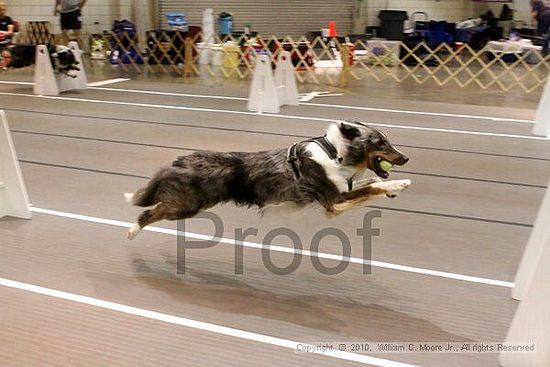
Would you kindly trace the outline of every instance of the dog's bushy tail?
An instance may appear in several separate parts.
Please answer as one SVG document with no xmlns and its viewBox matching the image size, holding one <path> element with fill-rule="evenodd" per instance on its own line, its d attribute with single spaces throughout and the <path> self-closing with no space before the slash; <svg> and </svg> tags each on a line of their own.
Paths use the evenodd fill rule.
<svg viewBox="0 0 550 367">
<path fill-rule="evenodd" d="M 155 200 L 158 183 L 158 179 L 154 178 L 144 187 L 139 189 L 134 193 L 125 193 L 124 196 L 127 202 L 133 205 L 143 207 L 147 207 L 156 204 L 156 200 Z"/>
</svg>

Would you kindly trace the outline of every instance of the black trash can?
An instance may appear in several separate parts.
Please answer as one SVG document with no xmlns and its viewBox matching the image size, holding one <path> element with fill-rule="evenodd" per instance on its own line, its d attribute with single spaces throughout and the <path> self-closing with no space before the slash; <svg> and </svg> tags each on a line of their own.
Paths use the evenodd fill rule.
<svg viewBox="0 0 550 367">
<path fill-rule="evenodd" d="M 388 39 L 389 40 L 401 40 L 403 35 L 404 26 L 404 22 L 409 19 L 408 15 L 406 11 L 394 10 L 380 10 L 378 17 L 381 22 L 380 24 L 379 37 Z"/>
</svg>

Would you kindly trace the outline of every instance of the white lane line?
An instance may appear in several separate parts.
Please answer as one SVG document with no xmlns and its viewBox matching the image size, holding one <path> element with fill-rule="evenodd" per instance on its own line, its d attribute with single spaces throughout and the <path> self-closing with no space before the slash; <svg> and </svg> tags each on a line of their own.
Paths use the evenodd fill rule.
<svg viewBox="0 0 550 367">
<path fill-rule="evenodd" d="M 425 115 L 432 116 L 437 116 L 457 118 L 471 119 L 486 120 L 502 122 L 535 123 L 531 120 L 515 119 L 494 117 L 478 115 L 453 114 L 447 113 L 425 112 L 421 111 L 403 110 L 392 109 L 382 108 L 364 107 L 358 106 L 338 105 L 318 103 L 300 103 L 301 105 L 326 107 L 333 108 L 350 109 L 392 113 L 407 114 Z"/>
<path fill-rule="evenodd" d="M 343 94 L 328 94 L 324 95 L 318 93 L 329 93 L 327 92 L 313 92 L 307 94 L 300 99 L 300 105 L 319 107 L 323 107 L 361 110 L 379 112 L 384 112 L 402 114 L 411 114 L 435 116 L 449 117 L 453 118 L 474 119 L 505 122 L 534 123 L 533 120 L 514 119 L 477 115 L 456 114 L 405 110 L 368 107 L 314 103 L 306 103 L 314 97 L 325 96 L 340 96 Z M 220 99 L 224 99 L 248 101 L 248 98 L 240 97 L 234 97 L 215 95 L 203 95 L 153 91 L 115 88 L 90 88 L 93 89 L 114 91 L 130 93 L 160 95 L 185 97 L 198 98 Z M 308 97 L 307 99 L 303 97 Z"/>
<path fill-rule="evenodd" d="M 91 88 L 89 89 L 112 91 L 130 93 L 140 94 L 157 95 L 169 96 L 182 97 L 198 98 L 211 99 L 235 100 L 244 101 L 248 101 L 248 98 L 242 97 L 225 96 L 217 95 L 206 95 L 190 94 L 170 92 L 150 91 L 136 90 L 132 89 L 110 88 Z"/>
<path fill-rule="evenodd" d="M 34 85 L 34 83 L 33 82 L 29 82 L 11 81 L 0 81 L 0 84 L 4 84 L 19 85 Z"/>
<path fill-rule="evenodd" d="M 478 277 L 414 267 L 377 261 L 370 261 L 371 266 L 401 271 L 456 280 L 510 288 L 514 288 L 514 283 L 505 281 Z M 205 241 L 211 241 L 215 240 L 221 243 L 237 246 L 259 249 L 267 247 L 260 243 L 248 242 L 237 242 L 233 239 L 223 238 L 213 238 L 212 236 L 190 232 L 179 232 L 176 230 L 150 226 L 143 229 L 147 231 L 177 236 L 178 235 Z M 38 213 L 73 219 L 95 223 L 127 228 L 131 227 L 133 223 L 78 214 L 35 207 L 29 207 L 30 211 Z M 348 261 L 354 264 L 369 264 L 368 260 L 352 257 L 345 257 L 338 255 L 319 252 L 314 252 L 307 250 L 299 250 L 289 247 L 274 245 L 269 245 L 268 248 L 272 251 L 284 253 L 297 254 L 324 259 L 339 261 Z"/>
<path fill-rule="evenodd" d="M 105 80 L 101 81 L 93 82 L 87 84 L 88 87 L 97 87 L 106 85 L 111 84 L 122 82 L 130 80 L 131 79 L 125 78 L 116 78 L 114 79 Z"/>
<path fill-rule="evenodd" d="M 111 79 L 100 81 L 88 83 L 87 86 L 91 89 L 106 89 L 104 88 L 97 88 L 97 87 L 110 84 L 127 81 L 131 79 L 125 78 L 114 78 L 116 79 Z M 0 81 L 0 84 L 24 85 L 34 85 L 34 83 L 32 82 L 28 82 L 6 81 Z"/>
<path fill-rule="evenodd" d="M 427 112 L 421 111 L 405 110 L 381 108 L 354 106 L 317 103 L 306 103 L 315 97 L 332 96 L 341 96 L 344 94 L 322 94 L 327 92 L 311 92 L 301 96 L 300 101 L 300 105 L 319 107 L 362 110 L 368 111 L 393 113 L 402 114 L 410 114 L 434 116 L 469 119 L 487 120 L 491 121 L 529 123 L 534 123 L 533 120 L 516 119 L 495 117 L 479 115 L 453 114 L 447 113 Z M 247 101 L 249 98 L 239 97 L 231 97 L 215 95 L 207 95 L 187 94 L 168 92 L 163 92 L 143 90 L 112 88 L 91 88 L 93 89 L 113 91 L 141 94 L 148 94 L 174 96 L 198 98 L 223 99 L 227 99 Z"/>
<path fill-rule="evenodd" d="M 407 110 L 392 109 L 368 107 L 341 105 L 314 103 L 300 103 L 300 105 L 347 109 L 351 109 L 402 114 L 413 114 L 457 118 L 486 120 L 504 122 L 535 123 L 533 120 L 515 119 L 476 115 L 457 114 L 430 112 Z M 160 95 L 171 96 L 196 98 L 217 99 L 233 100 L 248 101 L 248 98 L 242 97 L 225 96 L 217 95 L 204 95 L 154 91 L 117 88 L 105 88 L 91 87 L 90 89 L 113 91 L 140 94 Z M 0 81 L 0 84 L 9 84 L 32 85 L 35 83 L 27 82 L 20 82 Z M 330 94 L 324 96 L 338 96 L 343 94 Z"/>
<path fill-rule="evenodd" d="M 299 102 L 307 102 L 313 100 L 314 98 L 321 97 L 344 96 L 343 95 L 342 93 L 331 93 L 327 91 L 313 91 L 315 92 L 311 92 L 298 95 L 299 99 Z M 309 104 L 301 103 L 300 104 L 307 105 Z M 314 104 L 310 104 L 314 106 L 316 105 Z"/>
<path fill-rule="evenodd" d="M 142 103 L 131 102 L 111 101 L 95 99 L 77 98 L 73 98 L 57 96 L 39 96 L 31 94 L 27 94 L 6 92 L 0 92 L 1 95 L 58 100 L 103 104 L 107 104 L 138 107 L 166 109 L 229 114 L 250 115 L 262 117 L 267 117 L 285 119 L 291 119 L 313 121 L 334 122 L 334 119 L 277 114 L 261 113 L 244 111 L 204 108 Z M 403 125 L 373 123 L 369 123 L 369 125 L 381 127 L 410 130 L 423 131 L 431 131 L 469 135 L 486 136 L 505 138 L 514 138 L 532 140 L 541 140 L 545 141 L 550 140 L 550 137 L 530 136 L 523 135 L 505 134 L 474 131 L 422 127 Z"/>
<path fill-rule="evenodd" d="M 67 292 L 3 278 L 0 278 L 0 285 L 11 288 L 21 290 L 87 305 L 118 312 L 199 330 L 242 339 L 281 347 L 297 351 L 298 346 L 311 346 L 310 344 L 279 338 L 215 324 L 199 321 L 131 306 Z M 385 359 L 334 350 L 328 350 L 324 352 L 319 350 L 314 353 L 329 357 L 383 367 L 419 367 L 414 365 L 394 361 Z"/>
<path fill-rule="evenodd" d="M 129 89 L 113 88 L 101 88 L 96 86 L 92 86 L 92 83 L 88 83 L 89 89 L 98 90 L 102 90 L 122 92 L 139 94 L 160 95 L 166 96 L 187 97 L 193 98 L 216 99 L 233 100 L 248 101 L 248 98 L 242 97 L 238 97 L 215 95 L 199 95 L 195 94 L 175 93 L 170 92 L 150 91 L 145 91 Z M 4 81 L 0 81 L 0 84 L 28 85 L 34 85 L 34 82 L 20 82 Z"/>
</svg>

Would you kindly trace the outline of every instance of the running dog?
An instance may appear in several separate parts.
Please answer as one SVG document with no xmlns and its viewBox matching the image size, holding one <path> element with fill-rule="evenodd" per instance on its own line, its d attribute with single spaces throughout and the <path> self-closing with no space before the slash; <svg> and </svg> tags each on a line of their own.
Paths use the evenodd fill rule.
<svg viewBox="0 0 550 367">
<path fill-rule="evenodd" d="M 15 45 L 11 45 L 4 48 L 0 47 L 2 50 L 0 56 L 1 60 L 0 65 L 1 67 L 17 69 L 29 66 L 35 64 L 36 46 L 32 45 L 19 44 Z M 79 64 L 72 50 L 66 46 L 60 45 L 47 45 L 52 66 L 55 72 L 73 78 L 77 77 L 76 72 L 80 70 Z"/>
<path fill-rule="evenodd" d="M 125 193 L 126 200 L 131 204 L 142 207 L 154 207 L 141 213 L 137 221 L 128 231 L 128 238 L 133 239 L 143 227 L 164 219 L 175 220 L 188 218 L 217 204 L 231 201 L 238 205 L 263 207 L 288 203 L 301 207 L 316 203 L 323 207 L 328 216 L 337 215 L 373 198 L 383 196 L 394 197 L 410 185 L 411 181 L 407 179 L 402 180 L 382 181 L 390 175 L 379 166 L 382 159 L 396 165 L 404 165 L 410 159 L 391 144 L 383 133 L 361 122 L 349 121 L 338 121 L 330 125 L 325 136 L 293 144 L 290 148 L 249 153 L 243 152 L 224 153 L 205 151 L 178 157 L 171 166 L 159 170 L 146 186 L 133 193 Z M 368 182 L 353 181 L 355 177 L 369 169 L 379 176 Z"/>
</svg>

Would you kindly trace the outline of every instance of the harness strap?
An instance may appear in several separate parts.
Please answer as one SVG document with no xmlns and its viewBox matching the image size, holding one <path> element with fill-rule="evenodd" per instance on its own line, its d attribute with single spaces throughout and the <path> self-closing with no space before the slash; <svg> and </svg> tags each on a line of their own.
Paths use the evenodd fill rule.
<svg viewBox="0 0 550 367">
<path fill-rule="evenodd" d="M 298 160 L 297 151 L 297 147 L 298 143 L 295 143 L 289 147 L 287 153 L 287 161 L 290 165 L 293 171 L 296 180 L 300 178 L 300 172 L 298 168 L 296 163 Z"/>
<path fill-rule="evenodd" d="M 338 159 L 341 162 L 341 158 L 338 157 L 338 153 L 336 149 L 332 143 L 324 136 L 306 140 L 302 142 L 311 142 L 315 143 L 322 148 L 329 158 L 334 160 Z M 299 168 L 297 164 L 298 159 L 297 148 L 299 143 L 293 143 L 288 149 L 286 158 L 291 167 L 295 177 L 295 179 L 299 179 L 301 175 Z M 352 187 L 353 183 L 348 181 L 348 186 Z"/>
<path fill-rule="evenodd" d="M 329 157 L 330 159 L 334 159 L 338 158 L 338 153 L 336 149 L 332 143 L 327 139 L 326 134 L 325 136 L 312 139 L 310 140 L 320 146 L 325 152 Z"/>
</svg>

